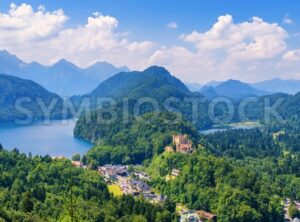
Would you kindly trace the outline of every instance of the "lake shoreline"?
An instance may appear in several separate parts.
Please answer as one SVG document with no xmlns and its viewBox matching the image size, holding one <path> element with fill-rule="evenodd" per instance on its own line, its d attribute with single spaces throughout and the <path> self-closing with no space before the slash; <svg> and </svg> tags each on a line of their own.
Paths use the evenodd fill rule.
<svg viewBox="0 0 300 222">
<path fill-rule="evenodd" d="M 17 148 L 20 152 L 28 154 L 38 155 L 63 156 L 67 158 L 71 158 L 75 153 L 84 154 L 95 145 L 87 141 L 82 140 L 78 138 L 74 137 L 73 132 L 77 119 L 65 119 L 63 120 L 51 120 L 50 122 L 46 121 L 36 121 L 30 124 L 22 125 L 11 123 L 0 124 L 0 143 L 7 149 L 11 150 Z"/>
</svg>

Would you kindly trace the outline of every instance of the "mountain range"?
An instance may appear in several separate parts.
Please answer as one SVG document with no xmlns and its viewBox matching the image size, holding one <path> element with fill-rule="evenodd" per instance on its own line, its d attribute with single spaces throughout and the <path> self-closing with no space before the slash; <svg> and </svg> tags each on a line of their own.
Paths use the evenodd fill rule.
<svg viewBox="0 0 300 222">
<path fill-rule="evenodd" d="M 246 97 L 255 96 L 261 96 L 265 95 L 270 94 L 269 92 L 257 89 L 246 83 L 236 80 L 228 80 L 228 81 L 221 83 L 220 83 L 213 85 L 204 86 L 199 92 L 209 99 L 212 99 L 219 96 L 222 97 L 226 97 L 230 99 L 237 100 L 239 100 Z"/>
<path fill-rule="evenodd" d="M 17 76 L 18 77 L 31 80 L 41 85 L 50 91 L 65 97 L 65 96 L 80 95 L 88 93 L 98 86 L 101 82 L 115 74 L 124 71 L 129 71 L 127 67 L 116 67 L 106 62 L 98 62 L 86 68 L 80 68 L 70 62 L 63 59 L 50 66 L 44 66 L 36 62 L 28 63 L 21 60 L 17 57 L 4 50 L 5 51 L 0 51 L 0 73 Z"/>
<path fill-rule="evenodd" d="M 198 83 L 192 83 L 186 82 L 184 83 L 188 89 L 192 92 L 196 92 L 197 91 L 203 87 L 203 85 Z"/>
<path fill-rule="evenodd" d="M 278 93 L 280 92 L 290 94 L 295 94 L 299 92 L 300 90 L 300 80 L 296 80 L 292 79 L 288 80 L 283 80 L 279 78 L 269 79 L 271 80 L 262 81 L 251 85 L 254 87 L 258 89 L 267 91 L 269 92 Z"/>
<path fill-rule="evenodd" d="M 300 80 L 288 79 L 290 80 L 285 80 L 278 78 L 267 80 L 255 83 L 247 83 L 236 80 L 220 81 L 212 81 L 202 86 L 196 83 L 186 83 L 187 87 L 192 91 L 197 91 L 202 93 L 206 98 L 210 99 L 214 98 L 218 96 L 223 96 L 234 99 L 239 99 L 245 96 L 252 96 L 250 95 L 259 96 L 268 94 L 279 93 L 284 93 L 288 94 L 293 95 L 300 92 Z"/>
</svg>

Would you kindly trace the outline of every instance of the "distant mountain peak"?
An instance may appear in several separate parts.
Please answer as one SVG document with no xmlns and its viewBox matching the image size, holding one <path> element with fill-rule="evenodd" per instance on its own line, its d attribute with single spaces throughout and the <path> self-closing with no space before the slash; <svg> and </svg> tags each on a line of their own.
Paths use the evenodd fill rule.
<svg viewBox="0 0 300 222">
<path fill-rule="evenodd" d="M 151 66 L 149 67 L 143 71 L 144 73 L 151 74 L 164 74 L 171 75 L 169 71 L 165 68 L 160 66 Z"/>
<path fill-rule="evenodd" d="M 211 86 L 215 87 L 223 83 L 223 81 L 217 81 L 213 80 L 209 82 L 204 85 L 205 86 Z"/>
<path fill-rule="evenodd" d="M 115 69 L 117 68 L 124 71 L 130 71 L 128 67 L 126 66 L 117 67 L 110 63 L 105 61 L 98 61 L 94 63 L 87 68 L 85 69 L 98 68 L 115 68 Z"/>
<path fill-rule="evenodd" d="M 74 67 L 75 65 L 74 64 L 70 62 L 65 59 L 62 59 L 58 60 L 55 64 L 54 62 L 53 66 L 59 66 L 64 65 L 65 66 L 66 65 Z"/>
<path fill-rule="evenodd" d="M 5 50 L 0 50 L 0 54 L 5 55 L 11 55 L 12 56 L 12 54 L 10 54 L 7 50 L 3 49 Z"/>
<path fill-rule="evenodd" d="M 113 65 L 107 62 L 103 61 L 98 61 L 94 63 L 89 67 L 96 66 L 101 66 L 105 65 L 109 66 L 113 66 Z"/>
<path fill-rule="evenodd" d="M 127 67 L 125 68 L 121 67 L 119 68 L 115 66 L 114 65 L 104 61 L 99 61 L 84 69 L 85 73 L 92 78 L 101 82 L 109 78 L 118 73 L 122 72 L 126 72 L 130 71 Z"/>
<path fill-rule="evenodd" d="M 252 84 L 253 87 L 260 89 L 265 90 L 276 93 L 280 92 L 290 94 L 294 94 L 300 91 L 300 80 L 290 79 L 286 79 L 284 80 L 280 78 L 272 78 L 274 79 L 266 80 Z"/>
<path fill-rule="evenodd" d="M 16 56 L 10 53 L 6 50 L 4 49 L 5 50 L 0 50 L 0 55 L 10 56 L 15 57 L 16 57 Z"/>
<path fill-rule="evenodd" d="M 228 80 L 222 83 L 223 84 L 248 84 L 243 82 L 242 82 L 239 80 L 232 79 L 228 79 Z"/>
<path fill-rule="evenodd" d="M 129 72 L 131 70 L 126 66 L 123 66 L 119 67 L 120 69 L 126 71 L 124 72 Z"/>
<path fill-rule="evenodd" d="M 260 96 L 269 94 L 268 92 L 261 90 L 257 89 L 246 83 L 234 79 L 230 79 L 216 86 L 209 85 L 202 88 L 200 92 L 208 98 L 211 99 L 215 97 L 220 96 L 227 97 L 232 99 L 237 100 L 244 98 L 248 96 Z"/>
<path fill-rule="evenodd" d="M 3 59 L 11 61 L 20 62 L 22 62 L 17 56 L 10 53 L 6 50 L 0 50 L 0 58 Z"/>
</svg>

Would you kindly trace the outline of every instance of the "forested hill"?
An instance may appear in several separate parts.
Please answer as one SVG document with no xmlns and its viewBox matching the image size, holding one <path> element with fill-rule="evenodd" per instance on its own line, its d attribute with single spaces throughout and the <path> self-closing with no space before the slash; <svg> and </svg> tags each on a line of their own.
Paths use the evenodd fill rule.
<svg viewBox="0 0 300 222">
<path fill-rule="evenodd" d="M 294 95 L 290 95 L 282 93 L 278 93 L 272 95 L 260 97 L 256 102 L 252 102 L 247 105 L 246 110 L 246 115 L 249 119 L 254 120 L 259 120 L 268 126 L 277 127 L 278 129 L 283 128 L 288 128 L 296 130 L 300 130 L 300 105 L 299 107 L 300 101 L 300 92 Z M 273 107 L 275 112 L 279 114 L 279 118 L 275 118 L 271 114 L 270 118 L 266 118 L 265 114 L 268 113 L 268 107 Z"/>
<path fill-rule="evenodd" d="M 116 99 L 121 99 L 126 98 L 133 99 L 138 99 L 142 97 L 150 97 L 161 101 L 167 98 L 172 96 L 181 98 L 190 94 L 191 94 L 185 85 L 179 80 L 170 74 L 165 68 L 161 67 L 154 66 L 150 67 L 142 72 L 123 72 L 116 75 L 110 78 L 99 85 L 95 90 L 91 92 L 90 97 L 112 97 Z"/>
<path fill-rule="evenodd" d="M 49 92 L 38 84 L 32 81 L 19 78 L 7 75 L 0 74 L 0 122 L 9 121 L 14 121 L 18 119 L 23 120 L 27 118 L 24 112 L 32 113 L 32 119 L 43 119 L 44 117 L 41 106 L 44 104 L 47 108 L 51 101 L 54 101 L 54 109 L 51 114 L 51 118 L 62 118 L 62 112 L 63 100 L 57 95 Z M 19 103 L 23 108 L 20 112 L 16 106 L 18 100 Z M 26 110 L 23 109 L 26 108 Z"/>
<path fill-rule="evenodd" d="M 179 118 L 173 113 L 168 112 L 154 113 L 148 113 L 136 118 L 130 115 L 127 121 L 125 123 L 121 116 L 109 124 L 105 123 L 97 123 L 97 112 L 94 112 L 92 115 L 85 118 L 81 118 L 77 123 L 74 132 L 75 136 L 95 143 L 99 145 L 91 149 L 88 153 L 89 162 L 96 161 L 98 165 L 109 164 L 107 163 L 122 164 L 139 164 L 146 160 L 150 160 L 155 155 L 161 154 L 164 150 L 164 147 L 170 144 L 172 140 L 172 135 L 178 133 L 184 133 L 189 135 L 194 141 L 198 141 L 198 134 L 196 129 L 189 123 Z"/>
<path fill-rule="evenodd" d="M 208 117 L 208 103 L 200 93 L 191 93 L 181 81 L 170 74 L 165 68 L 162 67 L 152 66 L 142 72 L 122 72 L 110 78 L 99 85 L 93 92 L 82 97 L 73 97 L 72 100 L 76 104 L 80 104 L 81 100 L 88 98 L 91 100 L 92 108 L 96 109 L 102 106 L 99 104 L 97 99 L 102 98 L 111 98 L 115 99 L 117 107 L 124 107 L 124 102 L 128 101 L 129 111 L 132 115 L 134 106 L 139 104 L 139 102 L 144 101 L 138 107 L 142 113 L 154 111 L 172 111 L 181 113 L 186 120 L 194 123 L 197 128 L 203 128 L 210 127 L 212 124 Z M 192 101 L 198 101 L 198 112 L 193 113 Z"/>
</svg>

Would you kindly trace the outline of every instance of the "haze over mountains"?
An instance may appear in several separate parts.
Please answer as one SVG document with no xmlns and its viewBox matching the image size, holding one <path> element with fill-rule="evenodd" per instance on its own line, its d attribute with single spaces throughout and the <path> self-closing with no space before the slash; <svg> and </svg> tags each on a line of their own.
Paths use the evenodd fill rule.
<svg viewBox="0 0 300 222">
<path fill-rule="evenodd" d="M 252 84 L 250 84 L 236 80 L 228 80 L 223 82 L 221 81 L 212 81 L 206 84 L 202 88 L 198 88 L 198 90 L 190 89 L 192 91 L 197 91 L 203 94 L 206 98 L 210 99 L 214 98 L 218 96 L 222 96 L 227 97 L 233 99 L 239 99 L 243 98 L 247 96 L 261 96 L 276 93 L 284 93 L 288 94 L 293 95 L 300 92 L 300 80 L 285 80 L 278 78 L 268 80 L 259 82 Z"/>
<path fill-rule="evenodd" d="M 0 73 L 5 74 L 12 75 L 37 82 L 48 90 L 63 96 L 79 95 L 88 93 L 98 86 L 102 81 L 119 72 L 124 71 L 129 71 L 127 67 L 118 68 L 106 62 L 98 62 L 91 66 L 85 69 L 80 68 L 70 62 L 63 59 L 50 66 L 44 66 L 35 62 L 27 63 L 6 51 L 0 51 Z"/>
<path fill-rule="evenodd" d="M 281 92 L 289 94 L 295 94 L 299 92 L 300 90 L 300 80 L 292 80 L 294 79 L 287 80 L 283 80 L 279 78 L 275 78 L 273 79 L 264 81 L 253 84 L 251 85 L 254 87 L 258 89 L 265 90 L 269 92 L 275 92 L 273 93 Z"/>
<path fill-rule="evenodd" d="M 204 86 L 199 92 L 209 99 L 212 99 L 219 96 L 226 97 L 231 99 L 238 100 L 246 97 L 255 96 L 261 96 L 265 95 L 270 94 L 269 92 L 257 89 L 251 86 L 250 85 L 237 80 L 228 80 L 228 81 L 214 85 L 212 85 Z"/>
<path fill-rule="evenodd" d="M 5 51 L 0 51 L 0 73 L 4 74 L 13 75 L 22 78 L 34 81 L 48 90 L 57 94 L 63 97 L 77 95 L 81 95 L 88 94 L 93 91 L 94 93 L 99 84 L 113 76 L 121 72 L 129 72 L 128 67 L 117 67 L 106 62 L 98 62 L 86 68 L 80 68 L 70 62 L 63 59 L 50 66 L 44 66 L 36 62 L 28 63 L 21 60 L 17 57 L 4 50 Z M 300 80 L 284 80 L 277 78 L 252 84 L 245 83 L 237 80 L 229 80 L 224 82 L 220 81 L 211 81 L 203 86 L 197 83 L 187 83 L 185 84 L 190 91 L 195 92 L 200 92 L 209 99 L 219 96 L 224 96 L 236 100 L 248 96 L 260 96 L 280 92 L 290 94 L 294 94 L 300 91 Z M 105 94 L 110 91 L 118 90 L 121 86 L 119 87 L 113 84 L 109 84 Z M 141 80 L 139 85 L 143 84 L 143 80 Z M 143 79 L 143 74 L 138 77 Z M 124 76 L 127 74 L 121 74 Z"/>
</svg>

